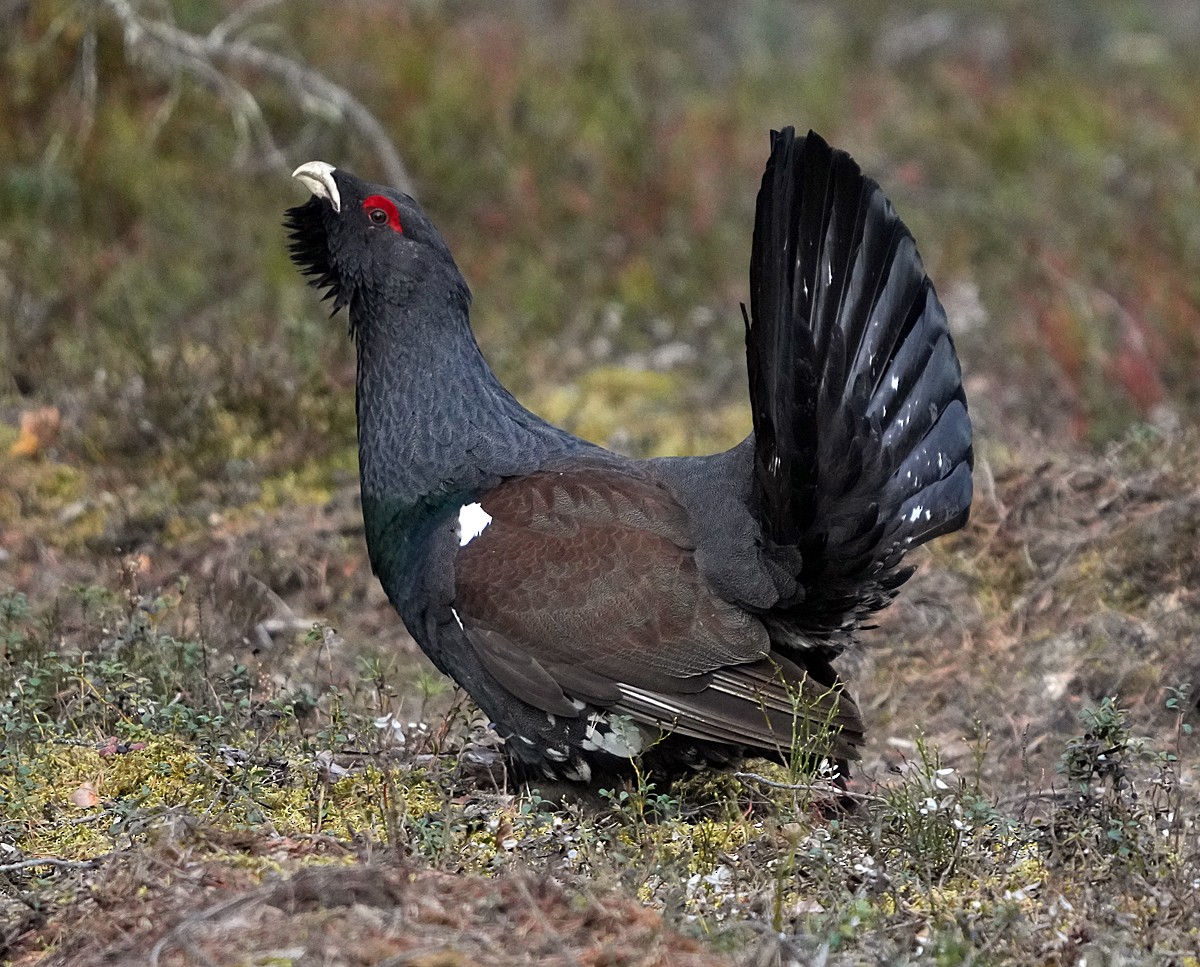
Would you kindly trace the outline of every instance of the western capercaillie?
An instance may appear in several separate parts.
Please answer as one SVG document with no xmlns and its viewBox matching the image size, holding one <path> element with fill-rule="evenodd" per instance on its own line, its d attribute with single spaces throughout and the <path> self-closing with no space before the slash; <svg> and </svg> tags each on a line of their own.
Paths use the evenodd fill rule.
<svg viewBox="0 0 1200 967">
<path fill-rule="evenodd" d="M 292 258 L 348 314 L 357 349 L 357 406 L 363 513 L 371 565 L 409 631 L 437 667 L 465 688 L 494 722 L 513 764 L 523 775 L 585 781 L 628 770 L 633 756 L 663 774 L 728 763 L 746 754 L 782 757 L 794 752 L 853 759 L 864 725 L 832 664 L 870 614 L 886 605 L 912 571 L 901 564 L 907 551 L 966 522 L 971 500 L 971 427 L 947 321 L 909 233 L 876 183 L 814 133 L 797 140 L 790 128 L 774 134 L 755 215 L 746 334 L 754 433 L 730 451 L 703 457 L 629 459 L 576 437 L 528 412 L 498 382 L 480 352 L 469 324 L 470 292 L 442 237 L 411 197 L 316 161 L 295 171 L 314 197 L 288 212 Z"/>
</svg>

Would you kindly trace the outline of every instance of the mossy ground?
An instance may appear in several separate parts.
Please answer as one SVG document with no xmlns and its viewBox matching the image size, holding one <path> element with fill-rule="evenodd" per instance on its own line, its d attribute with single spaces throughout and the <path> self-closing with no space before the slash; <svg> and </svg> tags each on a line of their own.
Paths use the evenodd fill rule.
<svg viewBox="0 0 1200 967">
<path fill-rule="evenodd" d="M 977 431 L 976 503 L 969 527 L 915 555 L 920 571 L 844 665 L 871 728 L 848 812 L 795 772 L 761 763 L 667 788 L 639 781 L 579 798 L 509 785 L 485 722 L 423 662 L 368 571 L 356 497 L 352 352 L 339 319 L 327 323 L 286 259 L 279 216 L 299 196 L 282 171 L 254 164 L 224 102 L 196 84 L 132 65 L 104 5 L 52 0 L 0 9 L 0 781 L 0 958 L 19 964 L 572 964 L 1200 964 L 1200 817 L 1195 736 L 1200 630 L 1200 274 L 1196 22 L 1183 5 L 922 4 L 548 5 L 340 3 L 336 31 L 315 1 L 264 8 L 248 37 L 310 63 L 352 90 L 380 115 L 472 282 L 479 339 L 507 382 L 537 411 L 613 448 L 640 454 L 703 452 L 734 443 L 747 431 L 740 322 L 753 201 L 771 125 L 813 126 L 879 178 L 912 228 L 952 319 Z M 245 76 L 294 164 L 318 157 L 376 176 L 370 148 L 260 78 Z M 206 32 L 232 5 L 208 0 L 174 5 L 178 24 Z"/>
</svg>

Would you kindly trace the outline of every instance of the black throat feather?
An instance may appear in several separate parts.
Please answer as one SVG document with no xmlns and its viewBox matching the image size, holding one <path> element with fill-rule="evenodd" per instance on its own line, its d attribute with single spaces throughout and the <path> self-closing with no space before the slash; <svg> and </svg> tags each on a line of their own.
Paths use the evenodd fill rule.
<svg viewBox="0 0 1200 967">
<path fill-rule="evenodd" d="M 309 277 L 309 284 L 322 291 L 322 301 L 333 299 L 332 316 L 351 303 L 355 295 L 355 287 L 338 268 L 332 258 L 326 222 L 328 203 L 314 196 L 304 204 L 290 208 L 285 212 L 284 227 L 288 231 L 290 256 L 303 275 Z M 351 337 L 355 337 L 354 313 L 350 313 L 349 329 Z"/>
</svg>

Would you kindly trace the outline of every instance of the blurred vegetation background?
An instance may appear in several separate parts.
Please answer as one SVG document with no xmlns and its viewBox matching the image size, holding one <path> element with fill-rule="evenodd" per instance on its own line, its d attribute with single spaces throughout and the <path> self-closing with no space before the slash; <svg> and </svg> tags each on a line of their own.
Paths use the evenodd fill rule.
<svg viewBox="0 0 1200 967">
<path fill-rule="evenodd" d="M 975 546 L 968 595 L 991 607 L 1014 641 L 1033 635 L 1022 609 L 1045 596 L 1035 587 L 1089 547 L 1125 519 L 1116 497 L 1099 502 L 1077 537 L 1063 536 L 1092 461 L 1164 438 L 1175 449 L 1172 500 L 1191 494 L 1188 432 L 1200 409 L 1200 11 L 1193 0 L 1131 2 L 700 2 L 420 2 L 269 0 L 0 0 L 0 579 L 47 603 L 71 586 L 124 584 L 132 565 L 148 589 L 194 578 L 211 595 L 206 636 L 239 655 L 267 617 L 328 615 L 357 646 L 393 662 L 404 648 L 397 623 L 365 566 L 357 508 L 353 354 L 344 319 L 329 320 L 287 258 L 281 213 L 306 195 L 288 176 L 295 165 L 318 158 L 374 179 L 407 179 L 448 238 L 474 290 L 478 337 L 503 380 L 538 413 L 629 454 L 704 452 L 735 444 L 749 429 L 741 323 L 754 202 L 772 126 L 811 127 L 850 152 L 885 188 L 916 237 L 948 312 L 963 360 L 981 462 L 972 532 L 936 545 L 935 556 Z M 1154 547 L 1166 585 L 1186 579 L 1197 523 L 1187 501 Z M 1092 594 L 1099 614 L 1127 574 L 1103 540 Z M 1128 453 L 1095 479 L 1147 470 L 1168 458 Z M 1163 483 L 1140 483 L 1122 491 L 1158 501 Z M 1114 662 L 1096 700 L 1125 681 Z M 1043 607 L 1048 634 L 1067 626 Z M 1131 645 L 1139 669 L 1159 660 Z M 351 662 L 334 681 L 362 678 Z"/>
<path fill-rule="evenodd" d="M 984 441 L 1037 432 L 1098 446 L 1144 423 L 1166 430 L 1195 417 L 1200 401 L 1200 65 L 1200 8 L 1187 0 L 1140 2 L 709 2 L 378 2 L 94 2 L 5 0 L 0 6 L 0 415 L 12 436 L 22 408 L 54 404 L 64 417 L 56 447 L 72 461 L 154 482 L 182 501 L 207 484 L 223 502 L 279 473 L 306 471 L 314 479 L 352 470 L 352 353 L 340 322 L 327 323 L 286 259 L 280 212 L 302 196 L 286 172 L 316 157 L 376 179 L 387 173 L 377 146 L 295 83 L 214 56 L 211 77 L 120 23 L 122 9 L 213 42 L 213 31 L 308 65 L 361 100 L 379 119 L 473 284 L 479 338 L 505 381 L 542 413 L 631 453 L 695 451 L 731 443 L 747 429 L 738 302 L 744 299 L 753 201 L 771 126 L 812 127 L 853 154 L 884 186 L 915 234 L 955 327 Z M 262 115 L 248 120 L 240 95 L 252 96 Z"/>
<path fill-rule="evenodd" d="M 828 945 L 861 931 L 841 962 L 935 962 L 1083 963 L 1090 937 L 1105 964 L 1113 950 L 1160 950 L 1196 947 L 1195 697 L 1200 686 L 1200 109 L 1200 4 L 1193 0 L 860 0 L 854 3 L 766 0 L 0 0 L 0 734 L 0 850 L 90 858 L 110 842 L 106 814 L 138 817 L 179 801 L 223 803 L 217 825 L 371 836 L 440 869 L 505 868 L 501 834 L 462 806 L 459 767 L 430 764 L 448 734 L 484 736 L 407 639 L 367 565 L 357 501 L 353 347 L 288 261 L 282 213 L 306 194 L 288 175 L 300 163 L 320 159 L 376 180 L 406 179 L 447 237 L 474 291 L 475 329 L 501 378 L 542 415 L 629 454 L 704 452 L 733 444 L 749 430 L 742 325 L 754 202 L 772 127 L 815 128 L 880 182 L 913 232 L 951 319 L 977 433 L 976 500 L 969 528 L 913 555 L 920 570 L 859 651 L 843 658 L 872 730 L 859 781 L 872 782 L 869 850 L 800 846 L 792 830 L 739 866 L 786 894 L 772 855 L 804 856 L 795 919 Z M 654 901 L 683 915 L 695 884 L 719 868 L 711 845 L 668 867 L 640 803 L 636 835 L 601 833 L 586 891 L 597 882 L 670 883 Z M 334 753 L 385 752 L 397 723 L 407 722 L 409 796 L 438 794 L 397 825 L 392 785 L 376 821 L 325 803 L 340 782 Z M 178 916 L 161 872 L 148 891 L 135 874 L 75 930 L 81 945 Z M 23 898 L 16 933 L 0 928 L 0 952 L 29 926 L 28 952 L 57 944 L 60 927 Z M 957 769 L 975 833 L 930 806 Z M 1053 789 L 1073 790 L 1045 827 L 1024 822 Z M 931 828 L 966 852 L 934 865 Z M 545 838 L 533 805 L 519 835 L 541 852 Z M 188 788 L 157 784 L 172 762 L 187 763 Z M 373 809 L 377 794 L 354 787 L 339 802 Z M 1145 788 L 1122 771 L 1135 759 L 1154 767 Z M 879 893 L 867 868 L 878 859 L 895 886 Z M 979 796 L 979 776 L 997 790 L 995 809 Z M 227 752 L 252 750 L 242 773 Z"/>
</svg>

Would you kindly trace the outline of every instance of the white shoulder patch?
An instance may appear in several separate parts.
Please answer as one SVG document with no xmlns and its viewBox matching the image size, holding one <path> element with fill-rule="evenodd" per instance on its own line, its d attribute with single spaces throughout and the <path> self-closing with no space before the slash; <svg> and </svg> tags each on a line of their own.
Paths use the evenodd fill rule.
<svg viewBox="0 0 1200 967">
<path fill-rule="evenodd" d="M 465 546 L 472 540 L 480 535 L 492 523 L 492 518 L 482 507 L 479 502 L 462 505 L 459 512 L 458 525 L 460 547 Z"/>
</svg>

